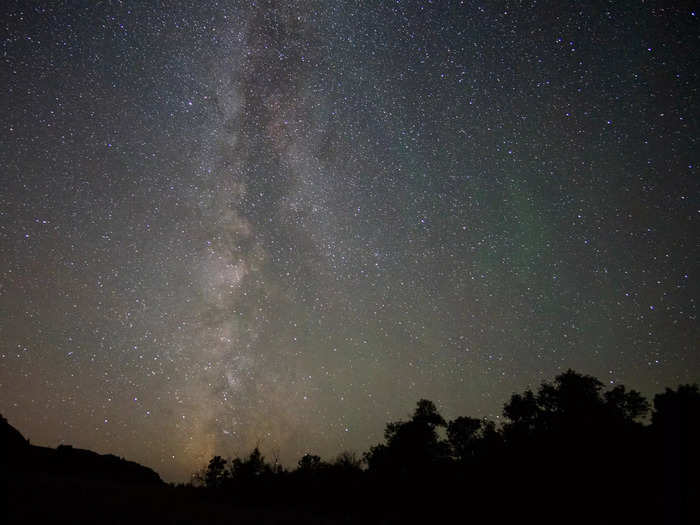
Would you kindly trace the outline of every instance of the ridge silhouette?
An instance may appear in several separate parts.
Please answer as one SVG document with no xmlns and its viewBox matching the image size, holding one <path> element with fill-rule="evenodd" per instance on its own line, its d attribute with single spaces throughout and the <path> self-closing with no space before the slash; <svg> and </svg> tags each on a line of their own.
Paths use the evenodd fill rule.
<svg viewBox="0 0 700 525">
<path fill-rule="evenodd" d="M 9 471 L 16 471 L 42 473 L 48 475 L 83 478 L 90 480 L 106 479 L 112 481 L 146 484 L 163 484 L 159 475 L 151 469 L 134 462 L 109 454 L 102 455 L 92 451 L 73 447 L 69 445 L 60 445 L 54 448 L 31 445 L 18 430 L 11 426 L 4 417 L 0 415 L 0 444 L 7 459 L 7 467 Z"/>
</svg>

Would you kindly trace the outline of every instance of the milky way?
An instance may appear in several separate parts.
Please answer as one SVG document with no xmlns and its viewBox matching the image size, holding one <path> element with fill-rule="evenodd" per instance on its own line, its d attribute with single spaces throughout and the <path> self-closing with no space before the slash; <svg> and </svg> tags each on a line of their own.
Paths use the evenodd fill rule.
<svg viewBox="0 0 700 525">
<path fill-rule="evenodd" d="M 0 412 L 35 443 L 53 446 L 62 443 L 114 453 L 153 467 L 168 480 L 185 480 L 214 454 L 243 455 L 256 445 L 289 467 L 306 451 L 329 457 L 345 449 L 361 452 L 381 440 L 385 422 L 405 417 L 419 397 L 432 399 L 447 418 L 463 415 L 497 418 L 509 395 L 571 368 L 651 394 L 699 378 L 697 311 L 698 209 L 697 147 L 698 21 L 693 9 L 659 3 L 600 3 L 571 10 L 557 3 L 466 2 L 371 3 L 293 2 L 179 2 L 168 8 L 130 1 L 58 8 L 12 1 L 2 7 L 3 85 L 0 200 L 2 255 L 0 298 Z"/>
</svg>

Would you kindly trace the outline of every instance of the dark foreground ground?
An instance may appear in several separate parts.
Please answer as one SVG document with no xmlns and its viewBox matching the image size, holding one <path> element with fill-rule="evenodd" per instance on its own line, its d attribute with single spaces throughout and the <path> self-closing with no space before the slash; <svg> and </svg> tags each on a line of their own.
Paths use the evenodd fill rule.
<svg viewBox="0 0 700 525">
<path fill-rule="evenodd" d="M 317 509 L 233 506 L 225 502 L 214 501 L 195 490 L 179 489 L 166 485 L 159 486 L 145 485 L 127 485 L 100 481 L 50 477 L 33 474 L 29 477 L 19 476 L 8 483 L 6 507 L 8 523 L 13 524 L 87 523 L 99 524 L 254 524 L 298 523 L 325 524 L 367 522 L 366 518 L 354 514 L 328 513 Z M 393 522 L 387 515 L 385 522 Z"/>
<path fill-rule="evenodd" d="M 105 524 L 284 524 L 402 523 L 584 523 L 588 524 L 647 523 L 685 523 L 663 512 L 663 502 L 650 500 L 651 493 L 634 502 L 634 507 L 620 508 L 609 514 L 596 512 L 593 516 L 586 511 L 589 503 L 597 494 L 581 494 L 575 503 L 563 505 L 543 494 L 541 499 L 525 501 L 500 501 L 496 494 L 473 498 L 466 492 L 457 491 L 444 499 L 432 494 L 408 494 L 404 499 L 392 497 L 391 502 L 368 501 L 366 491 L 343 494 L 339 499 L 346 504 L 325 505 L 309 493 L 306 500 L 293 504 L 271 501 L 267 503 L 249 503 L 223 500 L 202 489 L 165 485 L 143 485 L 51 476 L 34 473 L 24 475 L 15 473 L 3 492 L 7 497 L 4 505 L 8 524 L 88 523 Z"/>
</svg>

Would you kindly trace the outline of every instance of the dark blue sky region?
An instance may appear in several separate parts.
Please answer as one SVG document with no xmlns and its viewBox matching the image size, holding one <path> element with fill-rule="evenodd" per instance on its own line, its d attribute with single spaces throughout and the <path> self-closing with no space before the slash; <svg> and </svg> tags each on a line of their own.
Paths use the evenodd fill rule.
<svg viewBox="0 0 700 525">
<path fill-rule="evenodd" d="M 665 387 L 699 380 L 698 285 L 698 16 L 687 3 L 649 2 L 172 2 L 7 2 L 2 6 L 2 86 L 0 160 L 0 412 L 36 444 L 55 446 L 61 443 L 117 454 L 152 467 L 169 480 L 185 480 L 214 454 L 245 454 L 255 445 L 291 466 L 306 451 L 329 457 L 346 448 L 360 452 L 381 440 L 385 422 L 406 416 L 420 397 L 432 399 L 447 418 L 463 415 L 497 418 L 508 396 L 571 368 L 654 395 Z"/>
</svg>

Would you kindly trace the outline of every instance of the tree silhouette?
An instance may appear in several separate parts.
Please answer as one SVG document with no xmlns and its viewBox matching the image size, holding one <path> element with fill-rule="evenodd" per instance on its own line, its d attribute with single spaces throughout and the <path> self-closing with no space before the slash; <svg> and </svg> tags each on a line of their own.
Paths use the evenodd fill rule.
<svg viewBox="0 0 700 525">
<path fill-rule="evenodd" d="M 596 378 L 569 370 L 556 377 L 553 384 L 543 383 L 540 387 L 536 396 L 530 389 L 523 394 L 514 394 L 504 408 L 503 413 L 507 421 L 504 427 L 504 435 L 512 441 L 544 436 L 551 433 L 590 437 L 612 423 L 627 424 L 636 423 L 648 413 L 649 404 L 643 396 L 634 390 L 627 391 L 621 384 L 608 392 L 602 393 L 603 384 Z"/>
<path fill-rule="evenodd" d="M 456 458 L 462 461 L 466 461 L 473 458 L 475 451 L 475 444 L 478 438 L 477 433 L 481 429 L 482 421 L 478 419 L 464 416 L 461 416 L 450 422 L 447 427 L 447 434 L 452 454 Z"/>
<path fill-rule="evenodd" d="M 588 433 L 602 417 L 603 401 L 600 393 L 604 385 L 599 380 L 591 376 L 579 374 L 571 369 L 555 378 L 554 384 L 543 383 L 538 391 L 537 404 L 539 409 L 538 422 L 542 431 L 566 432 L 568 434 L 582 432 Z"/>
<path fill-rule="evenodd" d="M 335 469 L 348 473 L 361 471 L 362 466 L 362 459 L 357 457 L 356 452 L 346 451 L 342 451 L 335 459 L 332 465 Z"/>
<path fill-rule="evenodd" d="M 231 462 L 230 475 L 232 479 L 239 482 L 244 481 L 250 481 L 263 478 L 268 475 L 274 472 L 273 468 L 267 464 L 258 447 L 255 447 L 247 459 L 236 458 Z"/>
<path fill-rule="evenodd" d="M 559 511 L 573 504 L 584 494 L 598 494 L 589 498 L 584 514 L 590 517 L 623 499 L 634 500 L 645 487 L 636 482 L 645 474 L 640 472 L 640 458 L 644 455 L 645 433 L 640 420 L 648 413 L 649 404 L 638 392 L 618 386 L 604 393 L 604 385 L 596 378 L 569 370 L 555 377 L 552 383 L 542 383 L 535 395 L 530 389 L 523 394 L 514 394 L 504 408 L 505 423 L 502 430 L 510 463 L 507 467 L 516 472 L 530 472 L 530 486 L 526 477 L 514 478 L 523 488 L 520 496 L 522 502 L 538 497 L 538 493 L 545 492 L 560 505 Z M 620 485 L 618 472 L 623 472 L 638 475 L 630 476 L 627 484 Z M 611 467 L 616 474 L 610 475 Z"/>
<path fill-rule="evenodd" d="M 509 402 L 504 406 L 503 415 L 509 422 L 504 425 L 504 432 L 506 437 L 516 441 L 525 439 L 533 436 L 537 428 L 540 409 L 536 398 L 531 390 L 527 390 L 523 395 L 517 394 L 513 394 Z"/>
<path fill-rule="evenodd" d="M 445 427 L 446 423 L 444 419 L 438 412 L 433 402 L 425 399 L 420 399 L 410 421 L 396 421 L 386 425 L 384 435 L 386 443 L 372 447 L 365 457 L 370 470 L 401 472 L 406 473 L 422 471 L 440 459 L 448 457 L 449 445 L 440 439 L 436 431 L 437 427 Z"/>
<path fill-rule="evenodd" d="M 321 459 L 319 455 L 306 454 L 299 460 L 297 470 L 301 472 L 308 473 L 316 472 L 325 466 Z"/>
<path fill-rule="evenodd" d="M 433 429 L 433 430 L 437 427 L 444 427 L 446 423 L 443 417 L 439 414 L 435 405 L 432 401 L 425 399 L 421 399 L 417 402 L 417 406 L 412 417 L 412 421 L 416 423 L 422 424 Z"/>
<path fill-rule="evenodd" d="M 676 391 L 667 387 L 664 393 L 656 395 L 654 399 L 654 411 L 652 415 L 652 425 L 658 428 L 666 428 L 675 433 L 690 437 L 697 431 L 700 420 L 700 392 L 697 384 L 689 385 L 680 385 Z"/>
<path fill-rule="evenodd" d="M 469 462 L 480 461 L 493 456 L 500 446 L 502 439 L 500 434 L 496 429 L 495 424 L 491 421 L 462 416 L 450 421 L 447 426 L 447 437 L 452 457 L 462 462 Z"/>
<path fill-rule="evenodd" d="M 660 459 L 661 463 L 658 474 L 663 481 L 664 493 L 664 520 L 669 523 L 692 522 L 691 515 L 697 521 L 700 515 L 697 509 L 698 496 L 700 492 L 700 483 L 697 479 L 697 474 L 700 469 L 700 450 L 698 444 L 700 440 L 700 391 L 696 385 L 680 385 L 676 391 L 667 388 L 664 393 L 656 395 L 654 399 L 654 411 L 652 415 L 652 427 L 655 448 L 660 451 Z"/>
<path fill-rule="evenodd" d="M 204 482 L 207 488 L 220 488 L 228 477 L 228 473 L 226 470 L 227 461 L 220 456 L 214 456 L 209 462 L 208 466 L 204 475 Z"/>
<path fill-rule="evenodd" d="M 605 400 L 610 413 L 616 419 L 624 423 L 634 423 L 643 418 L 647 415 L 650 409 L 650 404 L 640 393 L 634 390 L 627 391 L 623 385 L 619 385 L 604 394 Z"/>
</svg>

